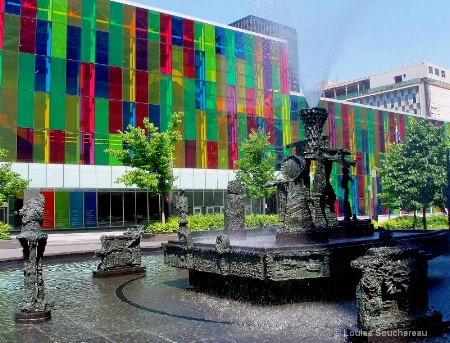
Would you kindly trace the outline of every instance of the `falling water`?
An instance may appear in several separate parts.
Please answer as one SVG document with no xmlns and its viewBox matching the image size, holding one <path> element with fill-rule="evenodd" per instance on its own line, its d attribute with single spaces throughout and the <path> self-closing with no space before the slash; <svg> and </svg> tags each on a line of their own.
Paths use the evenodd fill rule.
<svg viewBox="0 0 450 343">
<path fill-rule="evenodd" d="M 340 52 L 341 48 L 355 21 L 360 15 L 361 10 L 366 6 L 367 0 L 318 1 L 317 1 L 313 0 L 244 0 L 254 5 L 254 15 L 269 20 L 297 29 L 300 82 L 301 89 L 310 108 L 318 105 L 323 90 L 330 77 L 330 72 Z"/>
</svg>

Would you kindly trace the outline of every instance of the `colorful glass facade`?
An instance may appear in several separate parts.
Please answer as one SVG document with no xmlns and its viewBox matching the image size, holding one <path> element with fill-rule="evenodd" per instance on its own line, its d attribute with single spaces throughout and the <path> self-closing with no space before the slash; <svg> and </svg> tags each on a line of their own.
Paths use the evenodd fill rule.
<svg viewBox="0 0 450 343">
<path fill-rule="evenodd" d="M 304 137 L 297 112 L 307 104 L 301 96 L 290 94 L 287 46 L 283 41 L 228 27 L 220 26 L 109 0 L 0 0 L 0 146 L 9 150 L 8 162 L 111 166 L 119 165 L 118 161 L 103 152 L 106 148 L 123 149 L 117 130 L 126 130 L 127 125 L 140 126 L 145 116 L 163 131 L 167 128 L 173 112 L 185 112 L 181 129 L 183 137 L 176 149 L 175 168 L 232 169 L 239 156 L 239 144 L 244 141 L 251 130 L 262 129 L 270 136 L 270 142 L 279 162 L 291 153 L 284 145 Z M 320 106 L 327 108 L 330 115 L 327 127 L 333 145 L 350 149 L 359 162 L 352 171 L 355 176 L 351 197 L 357 215 L 368 214 L 372 169 L 380 166 L 388 143 L 403 138 L 410 116 L 331 100 L 321 102 Z M 43 190 L 54 200 L 47 211 L 57 217 L 57 213 L 71 213 L 79 197 L 87 197 L 82 202 L 92 207 L 94 202 L 88 193 Z M 339 190 L 337 211 L 342 210 L 342 192 L 340 188 L 340 168 L 335 164 L 332 176 L 334 189 Z M 98 208 L 74 209 L 74 222 L 88 213 L 98 213 Z M 47 228 L 67 226 L 66 219 L 53 219 Z M 92 217 L 79 223 L 95 222 Z"/>
</svg>

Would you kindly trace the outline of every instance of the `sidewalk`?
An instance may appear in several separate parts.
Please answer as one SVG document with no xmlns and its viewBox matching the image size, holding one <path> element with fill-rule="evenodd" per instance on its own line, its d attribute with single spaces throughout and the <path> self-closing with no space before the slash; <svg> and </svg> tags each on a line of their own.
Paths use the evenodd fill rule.
<svg viewBox="0 0 450 343">
<path fill-rule="evenodd" d="M 124 232 L 115 230 L 109 231 L 82 232 L 60 233 L 48 232 L 48 238 L 44 256 L 44 260 L 49 260 L 71 259 L 83 257 L 88 258 L 93 258 L 95 253 L 100 250 L 101 246 L 100 239 L 101 235 L 120 235 Z M 9 240 L 4 241 L 0 239 L 0 266 L 5 265 L 13 265 L 23 262 L 22 249 L 19 242 L 16 238 L 18 233 L 14 233 Z M 169 240 L 177 239 L 177 234 L 162 234 L 160 235 L 146 235 L 141 240 L 141 249 L 143 253 L 152 251 L 156 251 L 161 248 L 161 243 L 166 242 Z"/>
</svg>

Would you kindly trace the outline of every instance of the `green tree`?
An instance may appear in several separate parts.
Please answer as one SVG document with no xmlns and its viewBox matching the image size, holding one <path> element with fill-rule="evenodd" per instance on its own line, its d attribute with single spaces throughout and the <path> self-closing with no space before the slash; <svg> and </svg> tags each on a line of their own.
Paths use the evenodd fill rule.
<svg viewBox="0 0 450 343">
<path fill-rule="evenodd" d="M 172 121 L 166 131 L 160 133 L 158 128 L 145 117 L 143 122 L 145 129 L 128 125 L 126 132 L 118 131 L 126 147 L 122 150 L 106 149 L 105 152 L 110 154 L 117 158 L 124 166 L 128 166 L 133 168 L 117 179 L 116 183 L 123 183 L 128 186 L 135 185 L 142 189 L 147 189 L 151 194 L 166 197 L 173 188 L 173 181 L 177 178 L 173 176 L 172 169 L 173 154 L 175 150 L 175 145 L 182 137 L 180 132 L 176 130 L 184 113 L 178 112 L 172 114 Z M 164 211 L 162 211 L 162 222 L 165 223 L 165 218 Z M 146 129 L 148 133 L 146 136 Z"/>
<path fill-rule="evenodd" d="M 248 137 L 248 139 L 241 144 L 240 149 L 244 155 L 235 162 L 236 169 L 236 178 L 243 183 L 245 189 L 248 197 L 255 199 L 264 199 L 276 191 L 276 187 L 267 187 L 266 184 L 276 180 L 275 173 L 275 168 L 276 156 L 267 150 L 270 146 L 269 140 L 270 136 L 269 135 L 265 136 L 261 131 L 256 132 L 252 130 Z M 265 213 L 265 201 L 263 201 L 263 213 Z"/>
<path fill-rule="evenodd" d="M 380 196 L 387 208 L 397 208 L 414 211 L 422 209 L 422 220 L 424 229 L 426 229 L 426 207 L 437 206 L 444 208 L 444 189 L 446 185 L 446 149 L 448 141 L 444 126 L 437 126 L 429 122 L 413 120 L 410 125 L 408 134 L 403 142 L 399 144 L 388 144 L 389 152 L 383 167 L 379 170 L 381 179 L 382 191 Z"/>
<path fill-rule="evenodd" d="M 0 205 L 6 202 L 9 196 L 15 195 L 22 192 L 27 189 L 29 184 L 31 180 L 25 180 L 21 178 L 20 174 L 11 170 L 11 163 L 2 163 L 0 166 Z M 8 155 L 8 151 L 0 148 L 0 162 Z"/>
</svg>

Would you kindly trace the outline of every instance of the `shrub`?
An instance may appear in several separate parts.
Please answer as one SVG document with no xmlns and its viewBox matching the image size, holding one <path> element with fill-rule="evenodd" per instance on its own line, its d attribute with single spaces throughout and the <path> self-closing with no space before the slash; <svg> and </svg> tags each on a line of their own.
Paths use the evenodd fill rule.
<svg viewBox="0 0 450 343">
<path fill-rule="evenodd" d="M 0 223 L 0 240 L 6 240 L 10 238 L 11 225 L 4 223 Z"/>
<path fill-rule="evenodd" d="M 222 229 L 224 226 L 224 214 L 196 214 L 196 215 L 187 215 L 188 228 L 194 231 L 213 230 Z M 176 216 L 170 216 L 164 225 L 160 222 L 155 222 L 148 224 L 145 228 L 145 232 L 152 233 L 172 233 L 177 232 L 179 227 L 178 222 L 179 218 Z M 278 215 L 247 215 L 245 219 L 245 226 L 248 228 L 256 228 L 260 227 L 260 221 L 264 224 L 278 224 Z"/>
<path fill-rule="evenodd" d="M 406 230 L 410 229 L 414 229 L 414 216 L 401 216 L 379 223 L 374 223 L 375 227 L 383 227 L 387 229 L 406 229 Z M 427 227 L 430 229 L 444 229 L 448 228 L 448 221 L 447 216 L 439 215 L 431 215 L 427 217 Z M 417 229 L 423 229 L 422 220 L 421 216 L 417 216 Z"/>
</svg>

